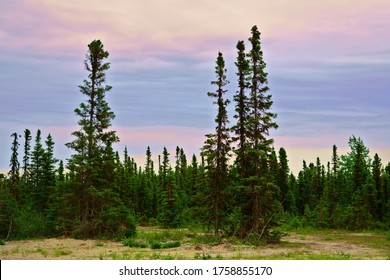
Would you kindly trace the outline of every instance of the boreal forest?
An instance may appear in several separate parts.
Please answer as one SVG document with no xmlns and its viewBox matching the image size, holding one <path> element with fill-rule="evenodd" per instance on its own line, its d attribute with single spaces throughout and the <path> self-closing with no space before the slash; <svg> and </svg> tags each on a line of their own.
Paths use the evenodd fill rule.
<svg viewBox="0 0 390 280">
<path fill-rule="evenodd" d="M 298 174 L 290 172 L 288 156 L 284 148 L 275 149 L 272 132 L 278 128 L 277 114 L 273 112 L 273 102 L 268 85 L 268 73 L 261 46 L 260 30 L 254 25 L 248 41 L 237 41 L 235 69 L 228 69 L 236 74 L 238 88 L 227 91 L 227 71 L 223 54 L 217 53 L 215 64 L 215 77 L 210 86 L 211 91 L 206 93 L 214 105 L 215 113 L 209 117 L 215 128 L 204 136 L 204 146 L 199 148 L 199 154 L 186 154 L 178 138 L 176 150 L 152 151 L 158 155 L 158 161 L 153 161 L 151 149 L 145 144 L 145 164 L 139 165 L 128 151 L 117 151 L 113 148 L 120 140 L 111 125 L 116 116 L 105 98 L 113 88 L 105 82 L 110 69 L 109 53 L 99 39 L 89 43 L 84 63 L 85 77 L 74 94 L 81 94 L 85 100 L 74 111 L 78 119 L 78 129 L 72 133 L 73 140 L 65 145 L 73 152 L 69 159 L 55 158 L 55 139 L 50 135 L 42 135 L 40 131 L 17 131 L 10 136 L 9 173 L 0 175 L 0 239 L 10 240 L 43 237 L 66 236 L 77 238 L 107 238 L 120 239 L 134 236 L 139 225 L 153 225 L 165 228 L 202 228 L 215 235 L 262 239 L 268 242 L 279 240 L 281 233 L 273 229 L 284 222 L 296 227 L 328 228 L 354 230 L 373 229 L 390 230 L 390 163 L 383 163 L 378 153 L 372 158 L 362 139 L 353 135 L 349 138 L 349 153 L 339 154 L 338 148 L 330 143 L 331 162 L 323 162 L 319 157 L 314 163 L 304 162 Z M 236 113 L 229 119 L 228 108 Z"/>
</svg>

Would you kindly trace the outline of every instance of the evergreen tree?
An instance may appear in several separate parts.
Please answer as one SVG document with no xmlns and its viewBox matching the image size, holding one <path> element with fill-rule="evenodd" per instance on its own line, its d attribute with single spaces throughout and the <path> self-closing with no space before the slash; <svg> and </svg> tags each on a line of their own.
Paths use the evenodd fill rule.
<svg viewBox="0 0 390 280">
<path fill-rule="evenodd" d="M 105 211 L 110 211 L 119 207 L 116 203 L 118 199 L 114 184 L 115 180 L 115 154 L 112 148 L 112 144 L 119 141 L 115 131 L 109 130 L 112 121 L 115 117 L 115 115 L 109 106 L 106 100 L 106 93 L 111 90 L 111 86 L 105 84 L 106 72 L 110 67 L 110 63 L 105 61 L 109 55 L 100 40 L 94 40 L 88 46 L 88 52 L 84 62 L 85 68 L 89 74 L 87 79 L 83 81 L 83 85 L 79 86 L 81 93 L 87 97 L 86 102 L 81 103 L 79 108 L 75 109 L 75 114 L 81 118 L 78 122 L 80 129 L 71 134 L 77 138 L 66 145 L 75 151 L 68 162 L 68 168 L 73 175 L 71 188 L 76 196 L 80 199 L 79 204 L 80 207 L 75 216 L 79 217 L 80 229 L 81 235 L 90 236 L 101 234 L 111 234 L 115 225 L 111 224 L 113 218 L 106 215 Z M 121 212 L 117 215 L 125 214 Z"/>
<path fill-rule="evenodd" d="M 245 151 L 248 162 L 247 167 L 247 176 L 243 182 L 247 198 L 243 200 L 248 202 L 243 207 L 245 218 L 242 224 L 241 232 L 246 235 L 253 233 L 258 234 L 260 238 L 269 236 L 269 230 L 276 215 L 281 209 L 281 205 L 279 199 L 279 188 L 273 181 L 273 175 L 270 171 L 270 155 L 272 152 L 273 139 L 269 137 L 270 129 L 276 129 L 278 126 L 274 120 L 278 116 L 270 111 L 273 102 L 272 95 L 266 93 L 269 91 L 267 75 L 265 70 L 266 64 L 263 58 L 263 54 L 260 41 L 260 33 L 256 25 L 251 30 L 252 35 L 249 39 L 252 48 L 248 54 L 250 83 L 249 87 L 250 93 L 247 104 L 248 110 L 248 117 L 245 125 L 247 142 Z"/>
<path fill-rule="evenodd" d="M 44 184 L 44 173 L 45 169 L 44 162 L 45 152 L 44 148 L 42 144 L 42 140 L 41 131 L 38 129 L 36 133 L 35 140 L 35 144 L 31 154 L 31 163 L 29 172 L 31 177 L 31 189 L 27 190 L 30 195 L 30 202 L 35 209 L 40 213 L 44 211 L 47 201 L 47 191 L 43 188 Z"/>
<path fill-rule="evenodd" d="M 236 163 L 239 173 L 241 177 L 247 177 L 247 168 L 248 164 L 246 155 L 247 135 L 246 127 L 248 115 L 248 105 L 247 107 L 248 97 L 246 96 L 246 92 L 249 87 L 248 79 L 249 69 L 249 62 L 246 58 L 245 47 L 244 41 L 238 41 L 236 46 L 237 50 L 237 60 L 235 64 L 237 68 L 238 85 L 239 89 L 234 97 L 234 101 L 236 102 L 235 109 L 236 114 L 234 116 L 237 120 L 236 125 L 233 126 L 232 129 L 236 135 L 233 139 L 234 141 L 238 141 L 238 146 L 236 151 L 235 149 L 236 157 Z"/>
<path fill-rule="evenodd" d="M 11 192 L 14 197 L 18 200 L 20 195 L 19 191 L 19 187 L 20 173 L 19 174 L 20 164 L 18 158 L 18 149 L 20 145 L 18 141 L 18 135 L 16 132 L 11 135 L 12 139 L 13 138 L 11 150 L 12 152 L 10 162 L 10 167 L 9 176 L 11 183 Z"/>
<path fill-rule="evenodd" d="M 25 129 L 24 132 L 24 147 L 23 166 L 23 174 L 22 179 L 23 177 L 23 182 L 26 186 L 28 184 L 29 174 L 28 175 L 30 160 L 30 154 L 32 135 L 31 137 L 31 132 L 29 129 Z"/>
<path fill-rule="evenodd" d="M 217 58 L 215 70 L 216 76 L 216 80 L 211 82 L 211 84 L 216 86 L 217 88 L 215 92 L 208 92 L 209 97 L 216 99 L 213 103 L 218 106 L 218 112 L 215 120 L 216 124 L 215 133 L 205 135 L 207 138 L 203 150 L 203 154 L 207 160 L 207 169 L 211 187 L 211 218 L 213 219 L 214 227 L 214 235 L 218 235 L 219 233 L 223 212 L 222 203 L 224 192 L 228 183 L 228 164 L 231 140 L 229 135 L 227 110 L 226 107 L 229 103 L 229 100 L 224 98 L 226 91 L 224 88 L 228 83 L 226 76 L 225 62 L 222 54 L 220 51 Z"/>
<path fill-rule="evenodd" d="M 279 186 L 280 190 L 280 201 L 282 201 L 282 206 L 283 204 L 285 211 L 289 208 L 291 209 L 293 202 L 293 194 L 289 187 L 288 180 L 290 171 L 289 170 L 287 155 L 286 151 L 284 148 L 280 148 L 279 151 L 279 161 L 277 181 L 277 185 Z M 290 192 L 288 196 L 287 195 L 290 190 Z"/>
<path fill-rule="evenodd" d="M 375 199 L 376 208 L 377 208 L 374 214 L 376 220 L 383 220 L 384 212 L 385 209 L 384 204 L 385 199 L 384 198 L 384 193 L 382 179 L 382 165 L 381 160 L 376 152 L 372 165 L 372 174 L 374 186 L 373 186 L 377 193 L 377 197 Z"/>
</svg>

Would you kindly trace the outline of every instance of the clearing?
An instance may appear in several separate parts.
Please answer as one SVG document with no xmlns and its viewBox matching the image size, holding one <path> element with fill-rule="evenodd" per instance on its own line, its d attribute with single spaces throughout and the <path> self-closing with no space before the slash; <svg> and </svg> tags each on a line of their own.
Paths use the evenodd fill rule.
<svg viewBox="0 0 390 280">
<path fill-rule="evenodd" d="M 150 260 L 160 259 L 164 260 L 173 259 L 229 259 L 233 260 L 246 259 L 272 259 L 276 260 L 291 259 L 321 259 L 328 260 L 339 259 L 343 260 L 356 259 L 371 260 L 390 259 L 390 238 L 384 234 L 368 233 L 360 233 L 326 230 L 289 232 L 287 236 L 282 237 L 282 243 L 256 246 L 244 243 L 236 239 L 220 239 L 200 233 L 194 233 L 188 230 L 164 230 L 156 228 L 145 228 L 139 227 L 137 236 L 134 240 L 138 243 L 144 243 L 145 248 L 126 247 L 120 242 L 105 240 L 79 240 L 68 238 L 56 238 L 33 240 L 9 241 L 4 245 L 0 246 L 0 260 L 19 260 L 23 259 L 32 260 L 66 259 L 79 260 L 99 259 L 103 260 L 112 259 L 121 260 L 125 259 Z M 180 242 L 180 246 L 175 248 L 161 249 L 152 249 L 150 244 L 157 243 L 163 244 L 172 241 Z"/>
</svg>

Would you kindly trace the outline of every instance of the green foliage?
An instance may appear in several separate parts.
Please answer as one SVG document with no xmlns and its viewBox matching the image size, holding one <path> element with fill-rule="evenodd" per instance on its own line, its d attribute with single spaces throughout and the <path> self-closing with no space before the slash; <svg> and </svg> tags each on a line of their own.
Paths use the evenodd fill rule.
<svg viewBox="0 0 390 280">
<path fill-rule="evenodd" d="M 27 207 L 19 210 L 15 217 L 14 226 L 14 230 L 12 234 L 12 239 L 26 239 L 42 237 L 47 236 L 47 231 L 45 217 L 37 211 L 33 209 Z"/>
<path fill-rule="evenodd" d="M 198 235 L 194 238 L 193 238 L 191 242 L 195 243 L 195 244 L 199 243 L 208 244 L 216 245 L 221 243 L 222 239 L 221 236 L 217 236 L 208 234 L 203 234 L 205 235 Z"/>
<path fill-rule="evenodd" d="M 123 240 L 122 243 L 124 246 L 139 248 L 145 248 L 148 246 L 144 243 L 138 242 L 131 238 L 130 238 Z"/>
<path fill-rule="evenodd" d="M 195 260 L 210 260 L 212 258 L 210 254 L 206 253 L 196 253 L 194 257 Z"/>
<path fill-rule="evenodd" d="M 152 241 L 150 244 L 151 249 L 160 249 L 162 248 L 162 244 L 160 242 L 156 241 Z"/>
<path fill-rule="evenodd" d="M 0 239 L 0 245 L 5 245 L 5 243 L 6 243 L 4 239 Z"/>
<path fill-rule="evenodd" d="M 162 244 L 162 248 L 164 249 L 173 248 L 180 247 L 181 245 L 180 241 L 171 241 L 173 242 L 169 242 Z"/>
</svg>

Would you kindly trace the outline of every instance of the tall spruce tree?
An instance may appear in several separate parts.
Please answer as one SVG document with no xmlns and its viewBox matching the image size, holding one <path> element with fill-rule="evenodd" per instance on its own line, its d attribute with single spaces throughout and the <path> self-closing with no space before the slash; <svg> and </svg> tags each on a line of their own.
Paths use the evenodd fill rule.
<svg viewBox="0 0 390 280">
<path fill-rule="evenodd" d="M 247 169 L 248 165 L 246 153 L 245 151 L 247 142 L 247 135 L 246 126 L 248 115 L 248 108 L 247 104 L 248 100 L 246 93 L 249 87 L 248 79 L 249 69 L 249 62 L 246 57 L 245 49 L 245 45 L 244 41 L 238 41 L 236 46 L 237 50 L 237 60 L 235 63 L 237 70 L 236 74 L 238 79 L 238 91 L 234 96 L 235 106 L 235 110 L 236 114 L 234 116 L 237 120 L 236 124 L 232 128 L 236 136 L 232 139 L 238 143 L 235 151 L 236 155 L 236 163 L 239 175 L 242 177 L 247 177 Z"/>
<path fill-rule="evenodd" d="M 212 102 L 218 106 L 218 112 L 215 120 L 216 124 L 215 133 L 207 134 L 205 144 L 203 148 L 203 155 L 206 156 L 207 164 L 207 169 L 211 186 L 211 200 L 212 204 L 211 209 L 211 214 L 214 225 L 214 234 L 218 236 L 223 213 L 222 204 L 224 192 L 228 183 L 228 164 L 231 139 L 229 134 L 227 110 L 226 107 L 230 101 L 224 98 L 224 94 L 228 91 L 224 89 L 228 82 L 226 75 L 225 61 L 222 54 L 220 51 L 217 58 L 215 70 L 216 76 L 216 80 L 211 82 L 211 84 L 216 86 L 215 92 L 208 92 L 208 96 L 217 100 Z"/>
<path fill-rule="evenodd" d="M 19 168 L 20 170 L 20 164 L 18 158 L 18 149 L 20 145 L 18 141 L 19 136 L 16 132 L 10 135 L 13 139 L 11 149 L 12 153 L 11 154 L 10 165 L 9 177 L 11 182 L 10 189 L 12 194 L 18 202 L 20 199 L 20 191 L 19 187 L 20 175 Z"/>
<path fill-rule="evenodd" d="M 281 208 L 279 198 L 279 187 L 273 183 L 272 172 L 270 172 L 270 155 L 272 152 L 273 139 L 268 136 L 271 129 L 276 129 L 278 126 L 274 119 L 278 116 L 270 111 L 273 102 L 271 94 L 266 94 L 269 90 L 268 83 L 268 73 L 265 71 L 266 65 L 263 58 L 263 52 L 261 48 L 260 33 L 257 26 L 253 26 L 251 30 L 252 35 L 249 39 L 251 46 L 251 50 L 247 55 L 249 62 L 249 91 L 250 91 L 247 103 L 248 111 L 248 117 L 245 124 L 247 145 L 245 151 L 248 162 L 247 172 L 247 176 L 244 181 L 246 196 L 248 196 L 248 202 L 244 208 L 246 218 L 243 222 L 241 232 L 246 235 L 253 233 L 259 234 L 259 238 L 268 236 L 272 221 Z"/>
<path fill-rule="evenodd" d="M 32 135 L 31 137 L 31 132 L 29 129 L 25 129 L 24 134 L 24 148 L 23 165 L 22 170 L 23 168 L 22 182 L 23 180 L 24 185 L 28 184 L 29 175 L 28 174 L 29 167 L 30 161 L 30 154 Z"/>
<path fill-rule="evenodd" d="M 80 220 L 82 234 L 88 236 L 105 233 L 109 233 L 113 230 L 108 228 L 107 215 L 103 215 L 102 211 L 109 211 L 108 207 L 118 199 L 113 197 L 117 195 L 112 189 L 114 180 L 115 160 L 115 154 L 112 149 L 112 144 L 119 141 L 115 131 L 110 130 L 115 115 L 109 106 L 106 100 L 106 94 L 111 90 L 111 86 L 106 85 L 106 72 L 110 67 L 110 63 L 105 61 L 109 55 L 100 40 L 94 40 L 88 46 L 88 52 L 84 62 L 85 68 L 88 73 L 88 79 L 83 80 L 83 85 L 79 86 L 80 92 L 87 98 L 86 102 L 81 103 L 79 107 L 75 109 L 75 113 L 80 119 L 78 122 L 80 129 L 71 134 L 77 138 L 65 146 L 76 151 L 69 160 L 67 166 L 72 175 L 73 179 L 75 195 L 80 198 L 80 208 L 77 216 Z"/>
<path fill-rule="evenodd" d="M 9 177 L 12 183 L 13 184 L 17 185 L 19 183 L 20 177 L 19 168 L 20 170 L 20 164 L 18 158 L 18 149 L 20 145 L 18 141 L 19 136 L 16 132 L 10 135 L 13 138 L 11 150 L 13 152 L 11 153 Z"/>
</svg>

